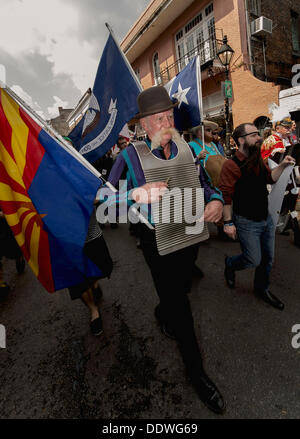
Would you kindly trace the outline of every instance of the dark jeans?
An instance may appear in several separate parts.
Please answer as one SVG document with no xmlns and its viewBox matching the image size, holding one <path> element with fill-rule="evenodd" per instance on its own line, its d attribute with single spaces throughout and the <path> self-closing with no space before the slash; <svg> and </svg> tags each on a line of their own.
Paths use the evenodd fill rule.
<svg viewBox="0 0 300 439">
<path fill-rule="evenodd" d="M 228 258 L 227 262 L 230 267 L 237 271 L 252 267 L 256 267 L 254 282 L 254 290 L 268 290 L 270 282 L 270 276 L 274 255 L 275 233 L 275 228 L 270 214 L 266 221 L 253 221 L 238 215 L 234 215 L 234 221 L 241 246 L 242 254 Z"/>
<path fill-rule="evenodd" d="M 149 230 L 146 226 L 141 225 L 140 229 L 141 233 L 141 246 L 145 260 L 150 269 L 156 290 L 160 300 L 160 308 L 164 320 L 174 331 L 183 360 L 189 372 L 197 371 L 202 365 L 202 360 L 194 329 L 194 325 L 193 318 L 189 301 L 187 294 L 190 290 L 192 285 L 192 270 L 194 262 L 197 256 L 198 244 L 161 257 L 157 250 L 155 235 L 154 231 Z"/>
</svg>

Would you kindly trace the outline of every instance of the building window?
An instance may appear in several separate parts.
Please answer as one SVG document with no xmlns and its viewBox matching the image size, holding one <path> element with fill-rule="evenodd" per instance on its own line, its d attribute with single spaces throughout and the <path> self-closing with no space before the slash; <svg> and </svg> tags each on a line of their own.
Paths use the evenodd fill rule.
<svg viewBox="0 0 300 439">
<path fill-rule="evenodd" d="M 178 64 L 179 72 L 183 69 L 194 56 L 200 53 L 201 65 L 214 58 L 215 58 L 216 52 L 216 43 L 215 24 L 213 12 L 213 3 L 211 3 L 201 11 L 191 20 L 184 26 L 185 27 L 176 33 L 175 40 Z"/>
<path fill-rule="evenodd" d="M 186 66 L 184 56 L 185 54 L 184 41 L 180 41 L 177 45 L 177 54 L 179 62 L 179 69 L 180 71 Z"/>
<path fill-rule="evenodd" d="M 183 36 L 183 30 L 181 30 L 181 31 L 177 33 L 176 37 L 176 41 L 180 40 Z"/>
<path fill-rule="evenodd" d="M 257 16 L 261 16 L 261 0 L 248 0 L 248 8 L 249 12 Z"/>
<path fill-rule="evenodd" d="M 213 3 L 212 3 L 207 7 L 205 9 L 205 15 L 208 16 L 213 12 Z"/>
<path fill-rule="evenodd" d="M 191 21 L 185 26 L 185 33 L 187 33 L 198 24 L 202 21 L 202 15 L 201 13 L 198 15 Z"/>
<path fill-rule="evenodd" d="M 293 51 L 296 52 L 300 52 L 300 34 L 299 30 L 300 26 L 299 14 L 293 11 L 291 11 L 292 27 L 291 26 L 292 34 L 292 41 Z"/>
<path fill-rule="evenodd" d="M 215 20 L 213 16 L 208 22 L 208 27 L 209 41 L 208 39 L 209 47 L 209 57 L 215 57 L 217 52 L 216 34 L 215 27 Z"/>
<path fill-rule="evenodd" d="M 159 85 L 161 84 L 160 67 L 159 62 L 158 53 L 156 52 L 153 57 L 153 69 L 155 85 Z"/>
</svg>

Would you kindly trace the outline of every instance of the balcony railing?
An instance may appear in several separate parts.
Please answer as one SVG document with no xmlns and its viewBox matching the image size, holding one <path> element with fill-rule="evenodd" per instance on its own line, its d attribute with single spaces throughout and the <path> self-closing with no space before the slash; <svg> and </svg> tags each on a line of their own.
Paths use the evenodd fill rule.
<svg viewBox="0 0 300 439">
<path fill-rule="evenodd" d="M 192 58 L 199 54 L 200 56 L 200 62 L 202 66 L 216 58 L 217 52 L 223 43 L 222 41 L 215 38 L 211 38 L 202 42 L 192 50 L 184 55 L 184 56 L 178 59 L 172 64 L 161 70 L 159 75 L 155 79 L 155 83 L 164 85 L 167 83 L 175 76 L 190 62 Z"/>
</svg>

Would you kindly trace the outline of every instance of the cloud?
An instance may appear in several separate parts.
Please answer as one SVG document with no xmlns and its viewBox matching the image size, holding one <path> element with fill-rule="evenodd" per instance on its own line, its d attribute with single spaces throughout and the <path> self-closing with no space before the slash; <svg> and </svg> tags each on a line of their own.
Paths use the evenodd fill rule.
<svg viewBox="0 0 300 439">
<path fill-rule="evenodd" d="M 53 75 L 68 74 L 72 77 L 73 81 L 82 93 L 92 84 L 97 68 L 97 61 L 90 55 L 93 51 L 92 46 L 78 37 L 78 30 L 80 18 L 78 9 L 71 4 L 66 3 L 61 0 L 43 1 L 43 5 L 37 7 L 37 0 L 27 0 L 24 2 L 13 0 L 1 7 L 1 16 L 6 18 L 1 22 L 0 31 L 0 37 L 1 45 L 7 52 L 16 56 L 21 53 L 29 54 L 34 52 L 38 52 L 43 56 L 53 63 Z M 12 32 L 12 22 L 15 32 Z"/>
<path fill-rule="evenodd" d="M 93 56 L 99 59 L 99 52 L 101 53 L 108 35 L 105 23 L 108 22 L 112 27 L 118 41 L 120 42 L 141 13 L 149 3 L 149 0 L 124 0 L 120 1 L 112 0 L 87 0 L 84 2 L 81 0 L 62 0 L 65 4 L 77 6 L 79 13 L 79 22 L 78 35 L 80 39 L 92 45 L 93 49 Z"/>
<path fill-rule="evenodd" d="M 63 108 L 68 106 L 68 101 L 64 101 L 58 97 L 53 95 L 54 103 L 52 106 L 53 107 L 48 107 L 48 114 L 53 118 L 57 117 L 59 115 L 58 111 L 58 107 L 63 107 Z"/>
<path fill-rule="evenodd" d="M 6 69 L 4 65 L 2 64 L 0 64 L 0 85 L 1 83 L 6 84 Z"/>
<path fill-rule="evenodd" d="M 46 109 L 53 107 L 53 96 L 59 96 L 61 100 L 68 101 L 71 108 L 75 106 L 82 94 L 80 90 L 76 87 L 70 74 L 65 73 L 55 74 L 54 69 L 54 63 L 48 60 L 47 56 L 43 55 L 35 51 L 31 53 L 21 53 L 16 57 L 10 55 L 5 51 L 0 48 L 0 63 L 4 64 L 6 68 L 6 81 L 8 86 L 13 87 L 20 87 L 16 91 L 17 94 L 22 93 L 26 93 L 28 97 L 28 104 L 38 111 L 43 111 L 43 116 L 48 120 L 51 116 Z M 19 97 L 26 97 L 24 94 Z"/>
<path fill-rule="evenodd" d="M 108 34 L 105 24 L 106 21 L 112 26 L 119 42 L 149 2 L 149 0 L 85 0 L 53 0 L 49 1 L 25 0 L 1 0 L 1 16 L 6 18 L 1 20 L 0 33 L 0 64 L 4 64 L 7 70 L 7 82 L 22 88 L 34 101 L 39 103 L 47 118 L 51 115 L 46 111 L 53 108 L 53 96 L 59 96 L 62 101 L 67 101 L 72 107 L 76 104 L 84 92 L 93 85 L 99 62 Z"/>
<path fill-rule="evenodd" d="M 44 114 L 39 105 L 36 101 L 34 102 L 33 98 L 25 91 L 23 90 L 21 86 L 17 85 L 13 85 L 11 88 L 26 104 L 44 119 L 46 119 Z"/>
</svg>

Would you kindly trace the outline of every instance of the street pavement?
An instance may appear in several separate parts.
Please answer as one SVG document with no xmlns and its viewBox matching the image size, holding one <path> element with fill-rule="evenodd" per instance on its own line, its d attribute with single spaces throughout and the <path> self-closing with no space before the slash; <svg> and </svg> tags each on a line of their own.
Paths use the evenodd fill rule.
<svg viewBox="0 0 300 439">
<path fill-rule="evenodd" d="M 81 300 L 71 301 L 67 289 L 50 295 L 44 290 L 28 267 L 23 275 L 17 275 L 14 261 L 4 260 L 5 278 L 12 288 L 10 295 L 0 305 L 0 324 L 5 325 L 7 333 L 7 348 L 0 350 L 0 418 L 38 418 L 131 419 L 135 418 L 182 419 L 205 419 L 220 418 L 208 410 L 199 399 L 184 374 L 184 368 L 175 342 L 164 337 L 157 326 L 153 313 L 154 308 L 158 301 L 149 272 L 140 250 L 136 248 L 134 238 L 129 235 L 127 225 L 122 225 L 115 231 L 106 226 L 104 231 L 115 265 L 111 279 L 101 281 L 104 294 L 100 307 L 104 323 L 104 333 L 97 338 L 90 334 L 88 313 Z M 240 244 L 221 241 L 217 238 L 216 229 L 212 226 L 210 240 L 202 244 L 199 253 L 198 264 L 206 274 L 201 281 L 195 280 L 190 296 L 197 336 L 201 345 L 207 372 L 219 387 L 227 402 L 227 410 L 222 418 L 300 418 L 300 349 L 294 349 L 291 344 L 293 326 L 300 323 L 300 249 L 294 246 L 291 237 L 276 236 L 276 257 L 272 274 L 272 292 L 280 297 L 286 306 L 283 312 L 274 309 L 252 296 L 253 270 L 238 273 L 236 290 L 227 289 L 223 276 L 224 254 L 238 254 Z"/>
</svg>

